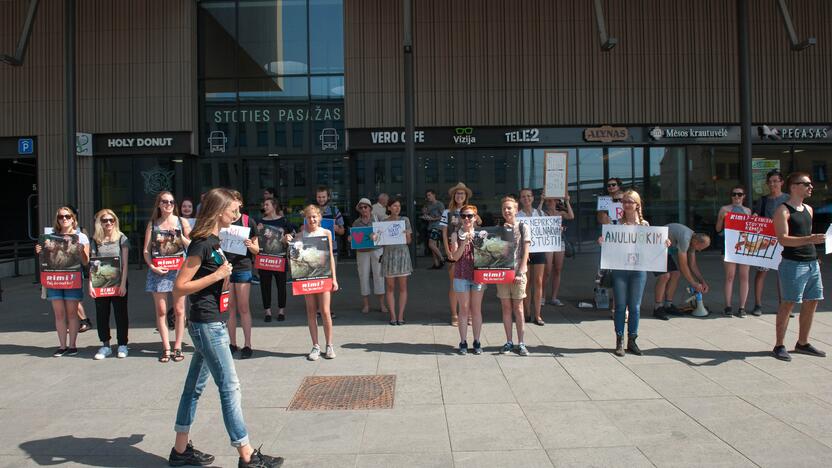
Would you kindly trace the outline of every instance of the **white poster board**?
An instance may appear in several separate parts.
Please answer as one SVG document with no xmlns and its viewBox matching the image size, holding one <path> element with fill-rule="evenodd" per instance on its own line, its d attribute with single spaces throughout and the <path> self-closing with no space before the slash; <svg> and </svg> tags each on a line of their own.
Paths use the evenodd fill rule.
<svg viewBox="0 0 832 468">
<path fill-rule="evenodd" d="M 521 222 L 529 225 L 531 233 L 531 238 L 530 253 L 547 252 L 559 252 L 564 250 L 561 236 L 562 232 L 562 216 L 552 216 L 550 217 L 526 217 L 521 219 Z"/>
<path fill-rule="evenodd" d="M 373 222 L 373 232 L 376 237 L 373 243 L 377 246 L 390 245 L 397 245 L 406 244 L 406 225 L 404 220 L 397 221 L 391 221 Z"/>
<path fill-rule="evenodd" d="M 832 253 L 832 225 L 830 225 L 826 232 L 825 245 L 825 253 L 828 254 Z"/>
<path fill-rule="evenodd" d="M 623 216 L 623 204 L 619 202 L 613 202 L 612 196 L 598 196 L 597 211 L 607 211 L 608 215 L 611 220 L 617 220 Z"/>
<path fill-rule="evenodd" d="M 220 229 L 219 237 L 221 242 L 221 249 L 226 252 L 245 256 L 248 250 L 244 243 L 245 240 L 249 238 L 251 229 L 250 227 L 232 225 L 227 228 Z"/>
<path fill-rule="evenodd" d="M 544 179 L 543 198 L 565 198 L 567 194 L 568 181 L 567 177 L 568 165 L 568 153 L 561 151 L 544 151 Z"/>
<path fill-rule="evenodd" d="M 768 218 L 735 213 L 726 213 L 724 221 L 725 261 L 727 262 L 773 269 L 778 269 L 782 256 L 783 246 L 778 242 L 772 220 Z"/>
<path fill-rule="evenodd" d="M 662 272 L 667 272 L 667 248 L 668 230 L 667 226 L 657 227 L 626 225 L 603 225 L 602 229 L 601 260 L 601 269 Z"/>
</svg>

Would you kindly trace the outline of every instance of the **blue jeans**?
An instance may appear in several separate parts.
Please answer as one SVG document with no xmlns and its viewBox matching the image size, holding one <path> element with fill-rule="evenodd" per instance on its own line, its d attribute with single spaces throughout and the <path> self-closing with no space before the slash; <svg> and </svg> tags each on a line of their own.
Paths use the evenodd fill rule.
<svg viewBox="0 0 832 468">
<path fill-rule="evenodd" d="M 229 337 L 225 322 L 196 323 L 190 321 L 189 332 L 195 350 L 193 354 L 178 408 L 174 430 L 178 432 L 190 432 L 190 428 L 194 420 L 198 401 L 206 385 L 210 373 L 218 387 L 225 427 L 230 437 L 232 446 L 239 447 L 249 444 L 249 439 L 242 412 L 240 383 L 238 379 L 229 345 Z"/>
<path fill-rule="evenodd" d="M 615 302 L 615 312 L 614 317 L 615 331 L 617 336 L 623 336 L 625 320 L 626 310 L 629 307 L 628 335 L 637 335 L 640 315 L 640 307 L 647 278 L 646 272 L 640 271 L 612 270 L 613 291 Z"/>
</svg>

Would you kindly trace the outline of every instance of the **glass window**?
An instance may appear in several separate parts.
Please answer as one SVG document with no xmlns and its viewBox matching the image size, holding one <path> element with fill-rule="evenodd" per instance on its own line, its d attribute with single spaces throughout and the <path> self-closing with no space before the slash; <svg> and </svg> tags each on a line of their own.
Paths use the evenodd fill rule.
<svg viewBox="0 0 832 468">
<path fill-rule="evenodd" d="M 307 21 L 305 0 L 241 0 L 239 7 L 239 24 L 244 25 L 239 32 L 239 70 L 240 76 L 282 75 L 307 73 Z"/>
<path fill-rule="evenodd" d="M 336 76 L 315 76 L 311 77 L 311 99 L 316 100 L 344 100 L 344 79 L 343 75 L 338 75 Z"/>
<path fill-rule="evenodd" d="M 239 98 L 241 102 L 262 102 L 285 101 L 303 101 L 308 99 L 308 81 L 306 77 L 272 77 L 274 78 L 252 79 L 243 79 L 239 81 Z"/>
<path fill-rule="evenodd" d="M 343 9 L 342 0 L 309 0 L 310 19 L 310 60 L 312 73 L 343 73 L 344 69 L 343 40 Z"/>
<path fill-rule="evenodd" d="M 268 128 L 267 124 L 263 123 L 257 123 L 257 147 L 266 147 L 269 145 L 268 140 Z"/>
<path fill-rule="evenodd" d="M 206 103 L 232 103 L 236 102 L 237 94 L 237 85 L 235 80 L 227 79 L 222 80 L 204 80 L 203 85 Z"/>
<path fill-rule="evenodd" d="M 791 164 L 792 158 L 790 146 L 772 146 L 754 145 L 752 149 L 752 194 L 755 201 L 769 192 L 766 183 L 766 174 L 770 171 L 774 169 L 780 170 L 785 178 L 791 170 Z"/>
<path fill-rule="evenodd" d="M 738 146 L 688 146 L 687 151 L 687 166 L 688 181 L 687 185 L 688 213 L 687 225 L 698 232 L 715 233 L 716 215 L 720 207 L 730 202 L 730 191 L 733 186 L 740 183 L 739 150 Z"/>
<path fill-rule="evenodd" d="M 444 181 L 447 183 L 453 183 L 457 182 L 457 163 L 456 158 L 452 153 L 446 157 L 443 157 L 444 163 Z"/>
<path fill-rule="evenodd" d="M 685 147 L 650 147 L 649 152 L 649 173 L 646 182 L 647 188 L 644 195 L 645 205 L 644 216 L 651 224 L 660 226 L 676 222 L 688 222 L 682 215 L 684 213 L 686 168 L 685 163 Z"/>
<path fill-rule="evenodd" d="M 198 18 L 199 38 L 198 42 L 199 66 L 199 76 L 204 77 L 237 77 L 237 68 L 236 13 L 235 2 L 231 1 L 203 1 L 198 3 Z"/>
</svg>

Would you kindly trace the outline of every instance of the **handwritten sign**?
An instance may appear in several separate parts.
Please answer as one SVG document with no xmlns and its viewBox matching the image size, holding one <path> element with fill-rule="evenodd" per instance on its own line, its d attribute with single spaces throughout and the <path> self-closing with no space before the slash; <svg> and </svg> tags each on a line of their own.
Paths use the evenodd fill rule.
<svg viewBox="0 0 832 468">
<path fill-rule="evenodd" d="M 248 250 L 244 242 L 250 237 L 251 228 L 249 227 L 234 225 L 230 225 L 229 227 L 221 229 L 219 235 L 221 243 L 221 248 L 223 251 L 239 255 L 246 255 Z"/>
<path fill-rule="evenodd" d="M 758 216 L 735 213 L 728 213 L 725 217 L 725 228 L 724 232 L 725 244 L 725 261 L 739 264 L 750 265 L 772 269 L 778 269 L 783 248 L 777 239 L 772 219 Z"/>
<path fill-rule="evenodd" d="M 406 224 L 404 220 L 400 220 L 396 221 L 391 221 L 373 222 L 373 232 L 377 237 L 374 243 L 377 246 L 406 244 Z"/>
<path fill-rule="evenodd" d="M 664 226 L 658 227 L 623 225 L 604 225 L 602 228 L 601 269 L 662 272 L 667 272 L 667 250 L 668 228 Z"/>
<path fill-rule="evenodd" d="M 564 198 L 567 194 L 567 189 L 568 153 L 560 151 L 545 151 L 544 156 L 544 183 L 543 196 L 546 198 Z"/>
<path fill-rule="evenodd" d="M 530 253 L 545 252 L 559 252 L 564 250 L 562 240 L 562 216 L 553 216 L 551 217 L 535 217 L 523 218 L 522 222 L 529 225 L 531 233 Z"/>
<path fill-rule="evenodd" d="M 376 247 L 372 239 L 373 230 L 373 226 L 360 226 L 350 228 L 350 235 L 351 247 L 356 250 L 361 249 L 370 249 Z"/>
<path fill-rule="evenodd" d="M 617 220 L 623 216 L 623 204 L 619 202 L 614 202 L 611 196 L 599 196 L 597 204 L 597 211 L 607 211 L 609 218 L 614 221 Z"/>
</svg>

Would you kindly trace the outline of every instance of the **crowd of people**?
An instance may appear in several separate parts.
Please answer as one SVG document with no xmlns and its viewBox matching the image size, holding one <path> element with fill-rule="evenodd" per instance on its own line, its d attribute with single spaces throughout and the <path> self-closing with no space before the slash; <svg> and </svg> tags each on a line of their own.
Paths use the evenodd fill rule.
<svg viewBox="0 0 832 468">
<path fill-rule="evenodd" d="M 256 220 L 241 212 L 242 194 L 230 189 L 213 189 L 202 196 L 197 207 L 190 198 L 178 203 L 168 190 L 157 194 L 144 237 L 142 256 L 148 268 L 144 290 L 151 295 L 162 344 L 158 362 L 182 362 L 185 358 L 182 346 L 186 327 L 194 348 L 176 419 L 176 442 L 169 459 L 173 462 L 213 462 L 213 457 L 194 449 L 187 439 L 200 395 L 211 375 L 219 388 L 226 430 L 240 453 L 240 466 L 274 466 L 278 459 L 262 454 L 250 445 L 240 405 L 240 389 L 232 359 L 237 352 L 242 360 L 253 356 L 251 286 L 258 274 L 265 321 L 272 322 L 272 278 L 278 293 L 276 321 L 286 320 L 288 266 L 281 271 L 256 269 L 253 260 L 261 249 L 258 227 L 271 226 L 273 235 L 262 242 L 284 247 L 312 238 L 327 239 L 331 288 L 303 296 L 312 347 L 306 359 L 335 359 L 331 297 L 338 289 L 338 237 L 347 233 L 343 214 L 332 202 L 328 187 L 317 187 L 314 202 L 304 207 L 301 227 L 289 222 L 273 190 L 267 188 Z M 799 336 L 793 352 L 826 356 L 808 341 L 813 315 L 823 292 L 815 244 L 824 242 L 825 234 L 812 234 L 812 208 L 803 202 L 813 194 L 810 175 L 797 171 L 784 178 L 775 170 L 766 176 L 770 192 L 752 208 L 745 206 L 746 188 L 737 184 L 730 190 L 730 203 L 719 208 L 716 231 L 724 231 L 728 214 L 757 215 L 773 219 L 777 239 L 784 248 L 777 276 L 780 303 L 777 312 L 774 358 L 791 360 L 783 341 L 794 304 L 800 304 Z M 506 337 L 500 353 L 530 354 L 524 342 L 525 323 L 544 326 L 543 304 L 564 305 L 558 297 L 565 252 L 530 252 L 530 217 L 560 216 L 563 221 L 575 218 L 569 198 L 540 198 L 535 205 L 535 191 L 524 187 L 515 195 L 505 195 L 500 201 L 500 228 L 513 237 L 513 280 L 496 285 Z M 425 223 L 433 270 L 447 267 L 450 323 L 459 329 L 458 354 L 482 354 L 482 303 L 487 284 L 477 282 L 474 265 L 474 246 L 483 222 L 469 187 L 461 182 L 449 189 L 446 207 L 432 190 L 427 191 L 420 219 Z M 358 201 L 352 228 L 369 227 L 380 221 L 402 221 L 405 244 L 360 248 L 355 251 L 363 314 L 369 314 L 372 302 L 388 317 L 390 326 L 405 326 L 409 277 L 414 269 L 408 245 L 414 241 L 413 224 L 403 213 L 403 200 L 380 193 L 375 204 L 365 197 Z M 52 233 L 74 238 L 81 264 L 89 264 L 91 258 L 118 257 L 122 275 L 112 294 L 99 297 L 90 283 L 88 289 L 95 302 L 100 347 L 93 358 L 104 359 L 113 355 L 109 323 L 112 309 L 117 329 L 117 358 L 128 357 L 127 265 L 129 242 L 119 227 L 119 218 L 108 208 L 96 212 L 92 237 L 80 230 L 75 209 L 63 206 L 56 211 Z M 681 276 L 697 292 L 707 293 L 711 288 L 697 264 L 697 253 L 711 246 L 711 236 L 677 223 L 667 225 L 667 271 L 656 274 L 653 315 L 662 321 L 683 313 L 672 303 Z M 647 280 L 646 271 L 611 270 L 615 355 L 642 354 L 637 342 L 641 305 Z M 59 344 L 54 357 L 77 354 L 77 334 L 83 330 L 82 288 L 45 288 L 45 298 L 51 302 Z M 649 226 L 640 193 L 625 189 L 620 178 L 607 180 L 607 195 L 622 208 L 612 217 L 607 209 L 597 212 L 598 224 Z M 744 317 L 750 288 L 750 267 L 725 260 L 724 315 Z M 251 228 L 243 254 L 222 251 L 219 231 L 233 225 Z M 766 269 L 758 268 L 755 274 L 755 304 L 751 314 L 760 316 Z M 739 307 L 733 312 L 733 283 L 739 278 Z M 173 345 L 168 330 L 168 310 L 172 310 Z M 243 347 L 239 349 L 236 330 L 238 322 L 243 334 Z M 324 348 L 319 341 L 319 320 L 323 326 Z M 469 325 L 473 335 L 472 346 L 467 345 Z"/>
</svg>

